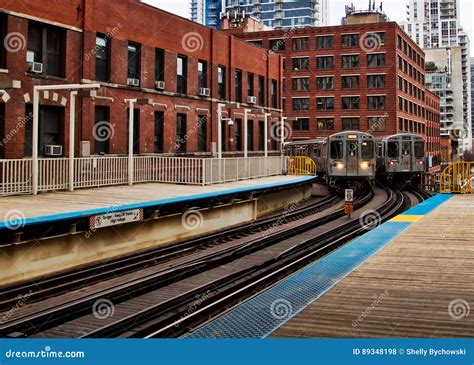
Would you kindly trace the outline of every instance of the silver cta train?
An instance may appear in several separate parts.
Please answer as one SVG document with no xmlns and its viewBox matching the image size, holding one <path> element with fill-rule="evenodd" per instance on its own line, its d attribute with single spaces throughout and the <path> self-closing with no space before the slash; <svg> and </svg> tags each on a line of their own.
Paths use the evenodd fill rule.
<svg viewBox="0 0 474 365">
<path fill-rule="evenodd" d="M 321 138 L 310 140 L 290 142 L 285 145 L 285 155 L 290 156 L 305 156 L 315 160 L 318 176 L 324 178 L 328 186 L 341 188 L 346 187 L 357 187 L 366 182 L 373 183 L 375 178 L 376 166 L 375 139 L 372 135 L 358 131 L 347 131 L 335 134 L 327 138 Z"/>
<path fill-rule="evenodd" d="M 425 153 L 425 142 L 421 135 L 402 133 L 398 134 L 377 138 L 377 173 L 384 177 L 390 182 L 395 180 L 405 182 L 412 180 L 418 180 L 426 170 Z"/>
</svg>

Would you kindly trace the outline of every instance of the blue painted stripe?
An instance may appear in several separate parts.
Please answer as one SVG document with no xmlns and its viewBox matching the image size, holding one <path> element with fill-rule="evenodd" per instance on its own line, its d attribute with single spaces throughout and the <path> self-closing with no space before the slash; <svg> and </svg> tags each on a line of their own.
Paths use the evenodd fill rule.
<svg viewBox="0 0 474 365">
<path fill-rule="evenodd" d="M 387 222 L 314 263 L 292 275 L 261 294 L 249 300 L 205 325 L 187 336 L 191 338 L 263 338 L 267 337 L 323 295 L 345 277 L 356 269 L 409 227 L 412 223 L 397 223 Z"/>
<path fill-rule="evenodd" d="M 57 214 L 34 217 L 22 220 L 22 226 L 53 222 L 72 219 L 76 219 L 114 212 L 128 211 L 128 210 L 148 208 L 178 203 L 188 202 L 215 197 L 225 196 L 231 194 L 236 194 L 282 187 L 316 180 L 314 176 L 303 176 L 289 181 L 231 189 L 181 197 L 171 198 L 113 206 L 109 206 L 98 208 L 78 211 L 74 211 Z M 18 221 L 0 221 L 0 229 L 7 228 L 12 225 L 17 225 Z M 34 199 L 34 197 L 23 197 L 26 199 Z"/>
<path fill-rule="evenodd" d="M 450 199 L 455 195 L 452 194 L 439 194 L 423 202 L 401 214 L 402 215 L 425 215 L 431 212 Z"/>
</svg>

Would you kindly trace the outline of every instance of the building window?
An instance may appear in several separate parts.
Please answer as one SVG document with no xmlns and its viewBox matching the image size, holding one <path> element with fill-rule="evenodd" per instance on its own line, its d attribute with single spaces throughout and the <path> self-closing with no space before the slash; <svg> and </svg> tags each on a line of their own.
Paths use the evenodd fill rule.
<svg viewBox="0 0 474 365">
<path fill-rule="evenodd" d="M 361 119 L 352 117 L 350 118 L 342 118 L 342 130 L 346 130 L 344 131 L 351 130 L 359 130 L 360 128 L 360 120 Z"/>
<path fill-rule="evenodd" d="M 342 35 L 341 38 L 342 46 L 343 48 L 347 48 L 358 47 L 359 45 L 359 35 L 357 34 L 349 34 L 345 35 Z"/>
<path fill-rule="evenodd" d="M 237 151 L 241 151 L 243 150 L 242 143 L 242 119 L 236 119 L 235 122 L 235 147 Z"/>
<path fill-rule="evenodd" d="M 386 78 L 385 75 L 369 75 L 368 78 L 368 88 L 371 89 L 385 88 L 385 82 Z"/>
<path fill-rule="evenodd" d="M 317 110 L 320 111 L 333 111 L 334 109 L 334 97 L 319 97 L 316 99 L 317 105 Z"/>
<path fill-rule="evenodd" d="M 367 55 L 368 68 L 369 67 L 381 67 L 385 66 L 385 54 L 383 53 L 381 54 L 371 54 Z"/>
<path fill-rule="evenodd" d="M 198 63 L 198 87 L 201 88 L 207 88 L 207 62 L 205 61 L 199 60 Z"/>
<path fill-rule="evenodd" d="M 5 137 L 5 104 L 1 102 L 0 107 L 0 141 L 3 141 Z M 5 156 L 5 145 L 4 143 L 0 143 L 0 159 L 3 159 Z"/>
<path fill-rule="evenodd" d="M 242 101 L 242 71 L 237 69 L 236 68 L 234 76 L 235 78 L 235 101 L 241 103 Z"/>
<path fill-rule="evenodd" d="M 157 48 L 156 50 L 155 48 L 155 81 L 165 81 L 165 53 L 163 49 L 161 49 Z"/>
<path fill-rule="evenodd" d="M 45 157 L 45 146 L 48 145 L 63 145 L 63 132 L 64 109 L 60 107 L 40 106 L 39 111 L 39 133 L 38 140 L 39 144 L 38 152 L 39 156 Z M 32 156 L 32 130 L 33 108 L 32 104 L 26 104 L 25 127 L 25 137 L 24 152 L 25 156 Z"/>
<path fill-rule="evenodd" d="M 333 131 L 334 129 L 334 118 L 317 118 L 317 129 L 320 131 Z"/>
<path fill-rule="evenodd" d="M 95 137 L 94 146 L 94 154 L 98 155 L 101 154 L 109 154 L 109 147 L 110 137 L 106 134 L 102 137 L 107 137 L 102 139 L 100 131 L 103 127 L 105 131 L 105 128 L 110 125 L 109 112 L 109 107 L 97 106 L 95 108 L 95 112 L 94 139 Z"/>
<path fill-rule="evenodd" d="M 293 128 L 291 128 L 295 131 L 309 131 L 309 118 L 297 118 L 297 119 L 293 121 Z"/>
<path fill-rule="evenodd" d="M 265 146 L 264 130 L 265 126 L 265 122 L 263 121 L 259 121 L 258 124 L 258 140 L 259 150 L 262 151 L 264 150 Z"/>
<path fill-rule="evenodd" d="M 359 56 L 357 55 L 344 55 L 346 56 L 342 56 L 342 68 L 345 69 L 358 68 L 359 66 Z"/>
<path fill-rule="evenodd" d="M 264 47 L 263 46 L 263 41 L 261 40 L 250 40 L 252 41 L 247 41 L 247 43 L 251 44 L 260 48 Z"/>
<path fill-rule="evenodd" d="M 292 61 L 293 70 L 296 71 L 304 71 L 309 69 L 309 58 L 307 57 L 302 57 L 300 58 L 293 58 Z"/>
<path fill-rule="evenodd" d="M 177 93 L 182 94 L 186 94 L 187 92 L 187 57 L 181 55 L 177 57 Z"/>
<path fill-rule="evenodd" d="M 177 114 L 176 131 L 176 153 L 185 153 L 186 151 L 186 144 L 187 116 L 186 114 L 179 113 Z"/>
<path fill-rule="evenodd" d="M 294 98 L 292 99 L 293 105 L 293 111 L 308 111 L 309 109 L 309 98 Z"/>
<path fill-rule="evenodd" d="M 309 38 L 305 38 L 297 38 L 293 39 L 293 51 L 304 51 L 309 50 Z"/>
<path fill-rule="evenodd" d="M 110 37 L 102 34 L 97 34 L 96 37 L 96 80 L 105 82 L 109 82 L 110 78 Z"/>
<path fill-rule="evenodd" d="M 333 77 L 317 77 L 317 89 L 320 90 L 329 90 L 333 89 Z"/>
<path fill-rule="evenodd" d="M 259 105 L 265 106 L 265 79 L 263 76 L 259 76 L 258 83 L 258 93 Z"/>
<path fill-rule="evenodd" d="M 382 46 L 385 45 L 385 32 L 370 32 L 372 33 L 367 33 L 365 39 L 364 38 L 364 43 L 369 44 L 374 44 L 378 46 Z"/>
<path fill-rule="evenodd" d="M 141 49 L 140 45 L 130 42 L 129 41 L 128 48 L 128 78 L 131 79 L 136 79 L 140 80 L 140 61 Z"/>
<path fill-rule="evenodd" d="M 64 77 L 64 38 L 65 33 L 63 29 L 32 21 L 29 22 L 28 37 L 27 62 L 31 63 L 35 62 L 43 64 L 43 74 L 49 76 Z"/>
<path fill-rule="evenodd" d="M 277 80 L 272 80 L 271 85 L 271 92 L 272 108 L 278 108 L 278 84 Z"/>
<path fill-rule="evenodd" d="M 221 100 L 225 100 L 227 99 L 226 90 L 226 68 L 223 66 L 219 66 L 218 69 L 218 98 Z"/>
<path fill-rule="evenodd" d="M 254 79 L 254 74 L 250 73 L 247 76 L 247 92 L 248 96 L 255 96 Z"/>
<path fill-rule="evenodd" d="M 249 119 L 248 124 L 247 143 L 248 151 L 253 151 L 254 149 L 254 121 Z"/>
<path fill-rule="evenodd" d="M 269 41 L 269 50 L 272 52 L 283 52 L 285 49 L 285 41 L 282 39 L 273 39 Z"/>
<path fill-rule="evenodd" d="M 386 129 L 386 117 L 368 117 L 368 127 L 370 131 L 385 131 Z"/>
<path fill-rule="evenodd" d="M 318 50 L 325 49 L 332 49 L 333 47 L 333 36 L 318 36 L 317 39 L 317 48 Z"/>
<path fill-rule="evenodd" d="M 317 68 L 320 69 L 332 69 L 333 67 L 334 61 L 334 57 L 332 56 L 323 56 L 321 57 L 317 57 Z"/>
<path fill-rule="evenodd" d="M 138 154 L 140 150 L 140 110 L 138 109 L 134 109 L 133 112 L 133 154 Z M 129 122 L 129 109 L 127 109 L 127 153 L 129 152 L 128 145 L 129 147 L 128 141 L 129 135 L 130 137 Z"/>
<path fill-rule="evenodd" d="M 350 110 L 359 109 L 360 105 L 360 97 L 356 96 L 357 97 L 342 97 L 342 109 L 345 110 Z"/>
<path fill-rule="evenodd" d="M 207 152 L 208 148 L 207 141 L 207 116 L 199 116 L 198 119 L 198 151 L 201 152 Z"/>
<path fill-rule="evenodd" d="M 375 110 L 385 110 L 386 106 L 386 96 L 368 96 L 368 109 Z"/>
<path fill-rule="evenodd" d="M 164 112 L 156 111 L 158 112 L 155 112 L 154 135 L 154 152 L 157 153 L 163 153 L 164 151 Z"/>
<path fill-rule="evenodd" d="M 342 88 L 345 89 L 350 89 L 359 88 L 359 76 L 342 76 Z"/>
<path fill-rule="evenodd" d="M 292 81 L 292 87 L 293 91 L 305 91 L 309 90 L 309 78 L 293 78 Z"/>
</svg>

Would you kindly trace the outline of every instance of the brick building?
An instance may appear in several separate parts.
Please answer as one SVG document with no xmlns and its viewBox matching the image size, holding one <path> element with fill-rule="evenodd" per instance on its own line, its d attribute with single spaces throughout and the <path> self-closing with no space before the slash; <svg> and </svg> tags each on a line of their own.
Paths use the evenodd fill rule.
<svg viewBox="0 0 474 365">
<path fill-rule="evenodd" d="M 156 153 L 209 155 L 217 150 L 218 103 L 226 103 L 223 112 L 224 151 L 239 153 L 242 149 L 244 108 L 253 108 L 249 115 L 249 149 L 256 151 L 263 150 L 264 112 L 273 114 L 267 121 L 274 124 L 280 119 L 281 97 L 279 93 L 282 76 L 281 57 L 266 52 L 225 33 L 208 28 L 134 0 L 62 0 L 49 7 L 41 0 L 5 0 L 0 11 L 0 28 L 2 44 L 0 59 L 0 158 L 12 159 L 31 156 L 32 132 L 32 108 L 33 86 L 100 82 L 101 87 L 96 98 L 83 98 L 77 100 L 76 128 L 76 155 L 123 154 L 127 152 L 128 99 L 153 99 L 153 105 L 136 105 L 134 152 L 138 154 Z M 41 92 L 39 139 L 40 157 L 45 155 L 47 144 L 64 146 L 63 155 L 68 156 L 69 114 L 69 92 Z M 277 149 L 277 142 L 269 143 L 269 149 Z"/>
<path fill-rule="evenodd" d="M 227 31 L 255 45 L 282 55 L 284 60 L 283 101 L 284 114 L 292 123 L 292 138 L 296 140 L 325 136 L 345 130 L 369 131 L 376 136 L 388 135 L 400 132 L 413 132 L 426 136 L 429 156 L 439 156 L 439 119 L 440 113 L 439 98 L 428 91 L 425 85 L 425 74 L 424 53 L 396 23 L 383 21 L 384 17 L 378 17 L 379 21 L 374 22 L 373 13 L 367 14 L 367 22 L 360 12 L 346 18 L 346 25 L 313 28 L 251 32 L 242 32 L 241 29 L 249 28 L 246 22 L 252 22 L 252 18 L 236 21 Z"/>
</svg>

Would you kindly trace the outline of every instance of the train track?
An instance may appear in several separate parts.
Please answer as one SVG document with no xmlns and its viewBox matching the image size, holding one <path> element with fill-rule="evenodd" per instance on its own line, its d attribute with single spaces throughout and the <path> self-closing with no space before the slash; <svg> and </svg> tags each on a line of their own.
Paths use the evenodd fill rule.
<svg viewBox="0 0 474 365">
<path fill-rule="evenodd" d="M 168 290 L 179 289 L 179 283 L 188 281 L 188 288 L 177 291 L 177 295 L 171 296 L 143 309 L 138 308 L 130 314 L 101 323 L 97 329 L 84 329 L 79 324 L 77 333 L 63 332 L 62 337 L 154 337 L 177 336 L 196 324 L 196 314 L 208 316 L 215 314 L 225 305 L 231 305 L 237 301 L 259 291 L 312 260 L 336 248 L 367 229 L 359 223 L 358 219 L 335 227 L 322 234 L 309 238 L 305 232 L 342 217 L 341 211 L 335 211 L 325 218 L 294 225 L 291 231 L 277 232 L 267 237 L 230 247 L 184 267 L 178 268 L 106 291 L 102 292 L 95 296 L 25 318 L 10 324 L 6 329 L 6 333 L 20 330 L 22 335 L 35 335 L 33 328 L 40 329 L 36 336 L 50 335 L 56 332 L 48 328 L 56 326 L 61 329 L 61 323 L 69 321 L 73 323 L 78 321 L 77 317 L 88 309 L 93 301 L 104 299 L 112 303 L 118 303 L 115 308 L 133 305 L 133 301 L 139 298 L 142 303 L 147 296 Z M 390 198 L 375 210 L 382 220 L 387 219 L 406 207 L 407 198 L 403 193 L 386 190 Z M 196 302 L 196 296 L 205 294 L 205 306 L 189 315 L 185 315 Z M 225 265 L 239 261 L 250 261 L 259 255 L 263 255 L 258 262 L 253 261 L 246 265 L 239 264 L 237 269 L 225 271 Z M 355 202 L 357 207 L 362 207 L 373 197 L 371 192 Z M 284 245 L 272 253 L 273 247 L 286 241 L 293 241 L 284 249 Z M 192 290 L 189 285 L 195 278 L 206 279 L 192 283 Z M 183 280 L 176 284 L 177 277 Z M 424 200 L 420 194 L 419 199 Z"/>
<path fill-rule="evenodd" d="M 18 300 L 18 293 L 30 293 L 28 297 L 29 304 L 37 299 L 44 299 L 68 291 L 96 283 L 104 279 L 136 271 L 197 252 L 208 249 L 229 241 L 267 230 L 274 225 L 295 221 L 324 210 L 338 203 L 341 199 L 335 195 L 330 195 L 323 199 L 301 204 L 302 206 L 286 212 L 271 215 L 244 226 L 240 226 L 210 235 L 139 253 L 117 259 L 46 277 L 33 281 L 25 282 L 2 289 L 0 304 L 0 312 L 10 309 Z"/>
</svg>

